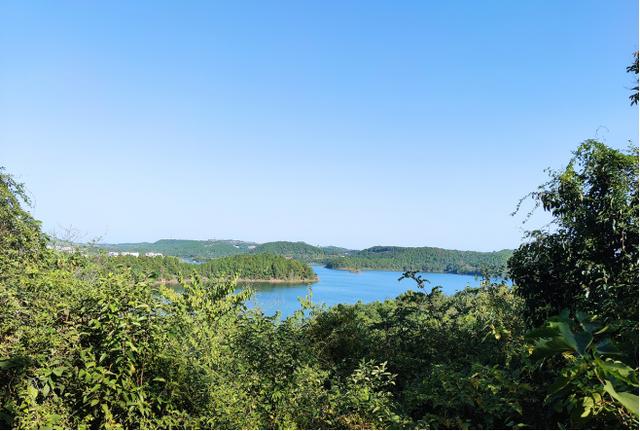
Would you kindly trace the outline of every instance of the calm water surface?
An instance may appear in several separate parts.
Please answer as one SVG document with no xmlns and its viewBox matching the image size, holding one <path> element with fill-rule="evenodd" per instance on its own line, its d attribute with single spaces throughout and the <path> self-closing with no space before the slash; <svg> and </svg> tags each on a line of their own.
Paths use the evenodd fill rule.
<svg viewBox="0 0 640 431">
<path fill-rule="evenodd" d="M 327 269 L 321 266 L 312 266 L 319 278 L 318 283 L 289 285 L 275 284 L 251 284 L 256 292 L 248 305 L 252 307 L 258 307 L 266 314 L 273 315 L 279 310 L 285 318 L 300 308 L 298 298 L 306 296 L 310 286 L 312 290 L 312 301 L 317 304 L 335 305 L 340 303 L 347 304 L 353 304 L 359 301 L 366 302 L 381 301 L 387 299 L 391 299 L 408 290 L 419 290 L 413 280 L 397 281 L 401 275 L 401 271 L 367 271 L 355 272 Z M 480 279 L 474 276 L 466 275 L 431 273 L 423 273 L 423 277 L 430 281 L 425 288 L 429 291 L 432 286 L 442 286 L 444 294 L 452 294 L 468 286 L 475 287 L 480 285 Z"/>
</svg>

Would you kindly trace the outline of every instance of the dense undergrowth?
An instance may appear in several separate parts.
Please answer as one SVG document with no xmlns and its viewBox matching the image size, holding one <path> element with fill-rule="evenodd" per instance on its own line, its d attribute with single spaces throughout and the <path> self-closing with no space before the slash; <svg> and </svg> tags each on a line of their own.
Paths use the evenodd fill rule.
<svg viewBox="0 0 640 431">
<path fill-rule="evenodd" d="M 21 186 L 4 172 L 0 178 L 0 426 L 18 428 L 585 428 L 638 428 L 638 189 L 637 152 L 622 153 L 590 140 L 579 148 L 567 169 L 558 173 L 532 197 L 553 215 L 556 225 L 548 231 L 535 231 L 511 258 L 510 269 L 517 288 L 489 283 L 448 296 L 426 286 L 384 302 L 318 308 L 307 298 L 300 300 L 305 309 L 284 320 L 247 309 L 244 304 L 250 292 L 235 292 L 235 283 L 227 278 L 202 280 L 199 274 L 184 274 L 184 294 L 158 284 L 144 272 L 110 267 L 80 255 L 64 255 L 48 249 L 39 225 L 22 207 L 28 202 Z"/>
</svg>

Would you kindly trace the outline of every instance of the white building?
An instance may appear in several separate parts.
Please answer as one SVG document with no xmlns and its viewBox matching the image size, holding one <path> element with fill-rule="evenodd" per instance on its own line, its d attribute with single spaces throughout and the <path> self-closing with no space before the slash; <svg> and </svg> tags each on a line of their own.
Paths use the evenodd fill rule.
<svg viewBox="0 0 640 431">
<path fill-rule="evenodd" d="M 144 256 L 151 257 L 162 257 L 163 255 L 162 253 L 148 252 L 144 254 L 146 255 Z"/>
<path fill-rule="evenodd" d="M 67 253 L 71 253 L 75 251 L 75 247 L 70 246 L 54 245 L 48 244 L 45 246 L 49 249 L 54 249 L 61 252 Z"/>
</svg>

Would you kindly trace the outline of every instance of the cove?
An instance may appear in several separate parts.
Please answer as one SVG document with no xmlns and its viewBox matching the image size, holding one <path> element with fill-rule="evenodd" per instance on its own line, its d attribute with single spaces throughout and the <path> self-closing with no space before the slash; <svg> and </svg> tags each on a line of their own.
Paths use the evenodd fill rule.
<svg viewBox="0 0 640 431">
<path fill-rule="evenodd" d="M 381 301 L 394 298 L 408 290 L 418 290 L 415 281 L 406 279 L 398 281 L 401 271 L 368 271 L 354 272 L 328 269 L 314 264 L 313 268 L 319 278 L 318 282 L 310 284 L 281 284 L 251 283 L 250 285 L 256 292 L 247 305 L 252 308 L 258 308 L 268 315 L 273 315 L 279 310 L 284 318 L 290 315 L 300 308 L 298 298 L 306 296 L 310 287 L 312 290 L 312 301 L 317 304 L 324 304 L 331 306 L 338 304 L 353 304 L 359 301 L 365 302 Z M 431 287 L 442 286 L 443 293 L 450 295 L 467 287 L 476 287 L 480 285 L 481 278 L 476 276 L 444 273 L 422 273 L 423 277 L 431 282 L 426 284 L 425 290 L 430 291 Z"/>
</svg>

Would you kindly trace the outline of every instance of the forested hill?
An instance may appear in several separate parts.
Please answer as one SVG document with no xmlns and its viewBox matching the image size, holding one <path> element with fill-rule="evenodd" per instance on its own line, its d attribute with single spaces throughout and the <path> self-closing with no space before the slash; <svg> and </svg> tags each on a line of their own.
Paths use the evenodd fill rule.
<svg viewBox="0 0 640 431">
<path fill-rule="evenodd" d="M 135 243 L 103 244 L 99 244 L 98 247 L 110 251 L 147 253 L 148 252 L 161 253 L 167 256 L 186 257 L 198 260 L 206 260 L 214 258 L 242 254 L 250 252 L 257 244 L 250 242 L 235 240 L 192 240 L 170 239 L 162 239 L 152 243 L 147 242 Z"/>
<path fill-rule="evenodd" d="M 337 257 L 347 255 L 355 251 L 333 246 L 325 247 L 314 246 L 303 242 L 278 241 L 276 242 L 270 242 L 258 245 L 253 251 L 255 253 L 270 253 L 284 256 L 310 262 L 320 263 L 331 257 Z"/>
<path fill-rule="evenodd" d="M 134 273 L 142 275 L 152 275 L 161 280 L 175 280 L 181 275 L 188 278 L 195 273 L 206 278 L 213 278 L 224 276 L 231 278 L 237 275 L 242 280 L 273 282 L 311 282 L 317 280 L 317 276 L 308 264 L 292 259 L 270 254 L 254 254 L 230 256 L 213 259 L 201 265 L 186 263 L 178 258 L 170 256 L 161 257 L 133 256 L 96 256 L 101 267 L 113 272 L 129 267 Z"/>
<path fill-rule="evenodd" d="M 461 251 L 430 247 L 409 247 L 377 246 L 355 252 L 349 256 L 334 258 L 327 261 L 326 266 L 333 269 L 347 269 L 354 270 L 367 269 L 412 270 L 427 272 L 442 272 L 464 274 L 481 274 L 486 273 L 493 276 L 503 276 L 509 257 L 513 254 L 511 250 L 504 250 L 492 252 Z"/>
<path fill-rule="evenodd" d="M 203 261 L 215 258 L 244 254 L 270 253 L 309 262 L 323 263 L 327 258 L 349 255 L 354 250 L 333 246 L 315 246 L 302 242 L 278 241 L 259 244 L 254 242 L 235 240 L 195 240 L 164 239 L 151 243 L 147 242 L 135 243 L 103 244 L 98 244 L 97 247 L 105 250 L 121 252 L 158 253 L 168 256 L 188 258 Z"/>
<path fill-rule="evenodd" d="M 262 254 L 256 254 L 225 257 L 211 260 L 199 266 L 199 271 L 203 276 L 210 277 L 218 276 L 222 274 L 238 274 L 241 279 L 246 279 L 258 281 L 281 282 L 315 281 L 317 277 L 312 268 L 307 264 L 294 259 L 286 258 L 282 256 L 260 253 Z"/>
<path fill-rule="evenodd" d="M 512 250 L 505 250 L 490 252 L 463 251 L 429 247 L 413 247 L 377 246 L 362 250 L 354 250 L 332 246 L 323 247 L 310 245 L 304 242 L 277 241 L 259 244 L 251 242 L 234 240 L 165 240 L 152 243 L 107 244 L 98 246 L 111 251 L 139 252 L 144 253 L 149 252 L 162 253 L 167 256 L 173 256 L 205 261 L 221 257 L 250 254 L 271 254 L 299 260 L 308 263 L 326 264 L 327 268 L 360 270 L 369 269 L 392 270 L 416 270 L 428 272 L 443 272 L 465 274 L 478 274 L 503 275 Z"/>
</svg>

